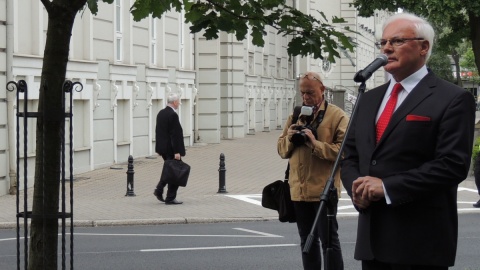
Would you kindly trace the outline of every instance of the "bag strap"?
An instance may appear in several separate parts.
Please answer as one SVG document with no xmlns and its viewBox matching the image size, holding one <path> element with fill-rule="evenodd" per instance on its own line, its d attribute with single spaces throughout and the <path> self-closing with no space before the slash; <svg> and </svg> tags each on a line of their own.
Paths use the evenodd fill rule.
<svg viewBox="0 0 480 270">
<path fill-rule="evenodd" d="M 320 111 L 319 114 L 316 119 L 316 126 L 314 128 L 316 129 L 320 124 L 322 122 L 326 112 L 328 104 L 327 100 L 325 100 L 325 109 Z"/>
<path fill-rule="evenodd" d="M 291 124 L 295 124 L 297 122 L 299 115 L 301 111 L 301 107 L 303 106 L 296 106 L 294 109 L 293 113 L 292 120 Z"/>
<path fill-rule="evenodd" d="M 285 178 L 283 179 L 288 181 L 289 177 L 289 173 L 290 165 L 288 161 L 287 166 L 285 173 Z"/>
</svg>

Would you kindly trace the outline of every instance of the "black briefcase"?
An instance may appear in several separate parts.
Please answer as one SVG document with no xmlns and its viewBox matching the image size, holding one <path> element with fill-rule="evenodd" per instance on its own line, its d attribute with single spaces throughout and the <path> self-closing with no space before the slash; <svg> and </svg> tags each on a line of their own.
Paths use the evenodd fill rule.
<svg viewBox="0 0 480 270">
<path fill-rule="evenodd" d="M 173 160 L 165 160 L 164 163 L 162 172 L 161 177 L 161 181 L 165 181 L 169 184 L 185 187 L 187 183 L 190 171 L 190 165 L 180 160 L 171 159 Z"/>
<path fill-rule="evenodd" d="M 262 198 L 261 205 L 266 208 L 277 210 L 279 217 L 279 222 L 289 222 L 291 223 L 296 222 L 296 217 L 294 208 L 293 203 L 291 200 L 289 187 L 288 180 L 277 180 L 272 183 L 268 184 L 262 191 Z"/>
</svg>

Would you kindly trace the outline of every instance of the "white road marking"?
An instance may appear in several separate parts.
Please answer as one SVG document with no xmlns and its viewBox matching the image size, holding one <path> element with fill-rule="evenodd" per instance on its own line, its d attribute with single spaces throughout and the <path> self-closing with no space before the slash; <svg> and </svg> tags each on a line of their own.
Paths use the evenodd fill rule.
<svg viewBox="0 0 480 270">
<path fill-rule="evenodd" d="M 17 240 L 17 238 L 6 238 L 4 239 L 0 239 L 0 242 L 5 241 L 10 241 Z M 24 239 L 24 237 L 20 237 L 20 239 Z"/>
<path fill-rule="evenodd" d="M 211 237 L 246 238 L 284 238 L 280 235 L 271 234 L 258 231 L 241 228 L 234 228 L 232 229 L 244 232 L 250 233 L 253 235 L 200 235 L 178 234 L 127 234 L 95 233 L 74 233 L 75 236 L 118 236 L 127 237 L 131 236 L 140 237 Z M 6 238 L 4 239 L 0 239 L 0 242 L 5 241 L 13 241 L 17 238 Z"/>
<path fill-rule="evenodd" d="M 351 200 L 348 195 L 343 198 L 339 198 L 339 203 L 337 215 L 342 216 L 347 216 L 358 215 L 358 212 L 346 212 L 343 210 L 354 209 L 353 203 L 352 205 Z M 235 199 L 261 206 L 261 202 L 262 194 L 240 194 L 238 195 L 224 195 L 226 196 Z M 473 206 L 469 208 L 458 208 L 458 212 L 466 212 L 473 211 L 475 212 L 480 211 L 480 208 L 474 208 Z M 478 191 L 474 189 L 469 188 L 459 187 L 458 190 L 459 192 L 463 191 L 478 193 Z M 458 201 L 457 204 L 469 204 L 471 205 L 477 201 L 469 202 L 471 201 Z M 342 191 L 341 194 L 347 194 L 347 191 Z M 340 202 L 347 202 L 348 205 L 344 205 Z"/>
<path fill-rule="evenodd" d="M 457 209 L 459 213 L 460 212 L 480 212 L 480 208 L 475 208 L 471 207 L 473 208 L 459 208 Z"/>
<path fill-rule="evenodd" d="M 144 249 L 139 251 L 144 252 L 156 252 L 175 251 L 184 251 L 205 250 L 209 250 L 230 249 L 235 249 L 256 248 L 260 248 L 281 247 L 291 247 L 298 246 L 298 244 L 277 244 L 273 245 L 256 245 L 234 246 L 224 246 L 202 247 L 180 248 L 176 248 L 154 249 Z"/>
<path fill-rule="evenodd" d="M 277 235 L 266 233 L 261 232 L 247 229 L 241 228 L 233 228 L 233 229 L 242 231 L 247 232 L 249 232 L 253 234 L 261 235 L 265 237 L 282 237 L 284 236 Z"/>
<path fill-rule="evenodd" d="M 83 236 L 130 236 L 153 237 L 222 237 L 245 238 L 250 238 L 273 237 L 283 237 L 277 235 L 262 233 L 260 232 L 250 231 L 256 233 L 253 235 L 202 235 L 180 234 L 110 234 L 88 233 L 74 233 L 74 235 L 78 236 L 82 235 Z M 248 232 L 249 230 L 236 228 L 234 229 L 246 231 Z"/>
<path fill-rule="evenodd" d="M 338 210 L 350 209 L 354 209 L 354 206 L 353 205 L 349 205 L 347 206 L 338 206 Z"/>
<path fill-rule="evenodd" d="M 258 198 L 261 200 L 262 195 L 260 194 L 249 194 L 247 195 L 227 195 L 225 196 L 240 200 L 250 203 L 260 206 L 261 206 L 261 201 L 254 199 L 251 198 Z"/>
<path fill-rule="evenodd" d="M 459 186 L 457 191 L 468 191 L 472 192 L 477 193 L 478 191 L 474 189 L 461 187 L 460 188 Z"/>
</svg>

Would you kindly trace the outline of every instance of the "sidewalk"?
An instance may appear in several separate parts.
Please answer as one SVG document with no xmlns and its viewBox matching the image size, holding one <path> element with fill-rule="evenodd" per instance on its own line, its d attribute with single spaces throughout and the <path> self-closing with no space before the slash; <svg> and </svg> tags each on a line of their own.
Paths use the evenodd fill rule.
<svg viewBox="0 0 480 270">
<path fill-rule="evenodd" d="M 269 132 L 259 132 L 242 139 L 224 140 L 220 143 L 189 147 L 183 160 L 192 166 L 188 186 L 179 188 L 177 199 L 184 202 L 182 205 L 166 205 L 157 200 L 153 193 L 161 173 L 163 162 L 162 158 L 135 158 L 134 163 L 134 192 L 136 196 L 126 196 L 127 164 L 121 164 L 121 169 L 104 168 L 81 174 L 75 175 L 74 186 L 74 206 L 73 213 L 75 226 L 143 225 L 174 223 L 188 223 L 277 219 L 277 213 L 261 206 L 225 196 L 230 195 L 260 194 L 264 186 L 283 177 L 287 162 L 278 156 L 276 148 L 277 139 L 282 131 L 276 130 Z M 0 197 L 0 228 L 14 228 L 16 224 L 16 196 L 6 195 Z M 221 152 L 225 155 L 226 181 L 226 189 L 228 193 L 217 193 L 219 188 L 219 165 Z M 477 211 L 470 205 L 478 200 L 478 195 L 472 191 L 459 193 L 458 201 L 466 202 L 458 207 L 469 207 L 473 211 Z M 476 190 L 473 179 L 470 175 L 466 180 L 462 182 L 461 187 Z M 351 205 L 346 194 L 342 194 L 342 199 L 338 205 L 347 208 Z M 33 188 L 28 190 L 28 197 L 31 202 Z M 23 191 L 19 206 L 23 209 Z M 69 208 L 69 200 L 67 195 L 67 208 Z"/>
</svg>

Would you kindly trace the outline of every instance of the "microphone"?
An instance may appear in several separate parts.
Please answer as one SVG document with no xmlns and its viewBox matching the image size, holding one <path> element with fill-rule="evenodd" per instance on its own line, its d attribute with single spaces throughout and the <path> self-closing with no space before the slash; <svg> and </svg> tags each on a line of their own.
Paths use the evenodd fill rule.
<svg viewBox="0 0 480 270">
<path fill-rule="evenodd" d="M 359 71 L 355 74 L 354 79 L 355 82 L 364 82 L 370 78 L 376 70 L 383 66 L 387 64 L 388 60 L 387 56 L 383 54 L 379 54 L 375 60 L 362 70 Z"/>
</svg>

